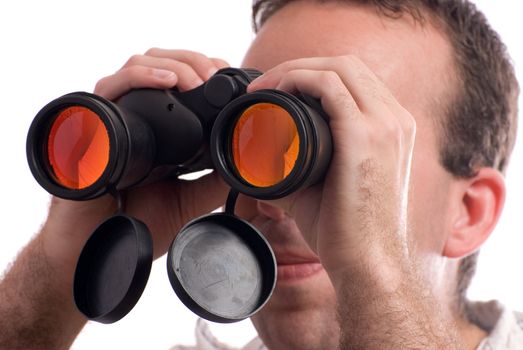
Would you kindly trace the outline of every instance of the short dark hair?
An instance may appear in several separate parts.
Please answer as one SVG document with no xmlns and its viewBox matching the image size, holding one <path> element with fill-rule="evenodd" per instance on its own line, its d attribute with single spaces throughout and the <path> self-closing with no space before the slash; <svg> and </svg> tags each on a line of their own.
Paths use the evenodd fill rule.
<svg viewBox="0 0 523 350">
<path fill-rule="evenodd" d="M 515 142 L 517 127 L 517 100 L 519 93 L 519 88 L 511 62 L 505 46 L 482 13 L 473 4 L 466 0 L 311 0 L 320 3 L 333 2 L 373 6 L 379 13 L 397 19 L 407 13 L 422 24 L 427 19 L 435 21 L 441 25 L 453 48 L 455 67 L 457 74 L 458 92 L 447 101 L 444 107 L 445 117 L 440 121 L 439 150 L 440 161 L 444 168 L 455 176 L 465 178 L 474 176 L 480 167 L 494 167 L 504 173 Z M 457 289 L 458 306 L 463 313 L 467 290 L 475 271 L 478 252 L 461 260 L 458 274 Z M 289 3 L 302 0 L 259 0 L 253 2 L 253 25 L 255 32 L 276 12 Z"/>
</svg>

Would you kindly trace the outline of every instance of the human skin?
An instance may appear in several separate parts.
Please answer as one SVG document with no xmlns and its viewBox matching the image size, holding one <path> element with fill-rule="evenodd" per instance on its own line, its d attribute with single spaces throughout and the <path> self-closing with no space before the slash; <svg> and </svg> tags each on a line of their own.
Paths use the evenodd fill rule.
<svg viewBox="0 0 523 350">
<path fill-rule="evenodd" d="M 444 117 L 437 104 L 456 91 L 450 46 L 442 34 L 428 23 L 423 26 L 407 17 L 393 20 L 378 15 L 373 9 L 335 4 L 320 5 L 300 0 L 280 10 L 264 25 L 247 53 L 243 65 L 268 72 L 248 89 L 271 88 L 306 92 L 320 99 L 328 116 L 334 143 L 334 153 L 327 175 L 322 183 L 278 201 L 262 203 L 242 197 L 237 207 L 240 214 L 259 227 L 274 248 L 278 263 L 279 280 L 275 291 L 267 306 L 252 319 L 260 335 L 270 349 L 332 349 L 339 348 L 394 349 L 417 348 L 430 349 L 475 348 L 485 333 L 457 316 L 453 297 L 457 259 L 477 249 L 486 238 L 495 224 L 502 205 L 504 190 L 502 176 L 491 168 L 480 169 L 474 179 L 455 178 L 444 170 L 439 162 L 437 120 Z M 16 349 L 20 329 L 36 331 L 55 348 L 67 348 L 86 321 L 74 308 L 70 294 L 74 262 L 93 227 L 115 210 L 114 202 L 109 196 L 92 201 L 79 203 L 53 199 L 48 220 L 40 234 L 21 255 L 0 286 L 0 291 L 10 294 L 10 304 L 0 301 L 0 320 L 11 319 L 0 342 Z M 132 190 L 127 195 L 126 212 L 143 220 L 152 231 L 156 256 L 162 255 L 183 223 L 222 204 L 226 194 L 226 188 L 217 176 L 212 175 L 192 183 L 166 182 Z M 119 72 L 100 81 L 94 92 L 108 98 L 115 98 L 132 88 L 145 86 L 164 88 L 175 85 L 184 90 L 198 86 L 225 62 L 184 51 L 155 50 L 143 55 L 133 56 Z M 40 274 L 45 290 L 33 289 L 24 299 L 15 293 L 26 283 L 34 284 L 39 268 L 52 273 Z M 33 325 L 43 309 L 47 312 L 38 329 Z M 204 192 L 208 202 L 199 201 Z M 30 341 L 19 348 L 30 348 Z M 51 299 L 50 308 L 42 306 Z"/>
<path fill-rule="evenodd" d="M 107 195 L 97 199 L 78 202 L 52 197 L 47 219 L 40 232 L 19 255 L 0 283 L 0 349 L 68 349 L 88 320 L 75 307 L 72 294 L 74 270 L 82 248 L 93 230 L 104 220 L 116 212 L 116 202 L 112 196 Z M 127 191 L 125 195 L 125 212 L 145 223 L 152 233 L 154 257 L 159 257 L 166 252 L 176 233 L 189 220 L 213 210 L 223 204 L 227 194 L 227 189 L 220 177 L 213 173 L 194 181 L 164 181 Z M 221 59 L 211 59 L 199 53 L 181 50 L 150 49 L 143 55 L 132 56 L 116 74 L 100 79 L 93 93 L 113 100 L 133 88 L 146 87 L 164 89 L 176 86 L 182 91 L 197 87 L 219 69 L 229 65 Z"/>
<path fill-rule="evenodd" d="M 306 92 L 321 100 L 323 107 L 329 116 L 335 151 L 324 183 L 270 204 L 250 201 L 244 199 L 244 213 L 269 239 L 279 262 L 279 277 L 277 287 L 267 306 L 252 319 L 264 342 L 272 349 L 334 349 L 339 343 L 348 348 L 475 348 L 485 333 L 457 315 L 454 295 L 457 263 L 456 259 L 472 252 L 485 240 L 495 223 L 503 202 L 504 189 L 502 176 L 494 169 L 482 168 L 474 179 L 457 178 L 444 170 L 439 160 L 439 124 L 444 115 L 441 103 L 457 90 L 450 46 L 442 33 L 429 23 L 422 26 L 407 16 L 401 19 L 389 19 L 368 8 L 335 4 L 320 5 L 308 2 L 297 2 L 286 6 L 267 21 L 261 29 L 246 56 L 243 65 L 260 69 L 267 73 L 251 85 L 250 90 L 269 88 Z M 483 205 L 489 207 L 484 219 L 476 208 Z"/>
</svg>

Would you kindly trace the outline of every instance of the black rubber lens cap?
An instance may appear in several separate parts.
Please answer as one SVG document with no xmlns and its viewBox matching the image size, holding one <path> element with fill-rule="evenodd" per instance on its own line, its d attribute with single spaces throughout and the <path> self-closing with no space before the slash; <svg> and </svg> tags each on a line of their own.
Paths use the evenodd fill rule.
<svg viewBox="0 0 523 350">
<path fill-rule="evenodd" d="M 145 224 L 140 221 L 125 215 L 116 215 L 103 222 L 93 233 L 82 250 L 76 269 L 74 280 L 74 299 L 79 310 L 89 319 L 103 323 L 113 323 L 125 316 L 135 305 L 143 292 L 150 273 L 153 257 L 153 249 L 151 236 Z"/>
<path fill-rule="evenodd" d="M 211 321 L 225 323 L 235 322 L 247 318 L 259 310 L 271 296 L 276 282 L 276 263 L 273 252 L 266 240 L 255 227 L 233 215 L 221 213 L 204 216 L 190 222 L 182 229 L 170 247 L 167 260 L 168 274 L 172 287 L 182 302 L 197 315 Z"/>
</svg>

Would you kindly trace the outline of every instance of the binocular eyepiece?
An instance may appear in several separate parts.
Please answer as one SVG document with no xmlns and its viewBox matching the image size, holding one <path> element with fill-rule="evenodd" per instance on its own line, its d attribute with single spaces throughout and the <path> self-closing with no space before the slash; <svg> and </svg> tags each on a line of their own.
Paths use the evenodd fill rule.
<svg viewBox="0 0 523 350">
<path fill-rule="evenodd" d="M 304 95 L 295 96 L 278 90 L 262 90 L 250 93 L 245 92 L 248 84 L 262 73 L 249 69 L 224 68 L 220 70 L 204 84 L 190 91 L 143 89 L 133 90 L 113 102 L 93 94 L 82 92 L 67 94 L 47 104 L 36 116 L 29 130 L 27 142 L 27 155 L 30 168 L 38 183 L 52 194 L 66 199 L 83 200 L 95 198 L 106 193 L 214 167 L 234 190 L 256 198 L 271 199 L 285 196 L 300 188 L 317 182 L 325 172 L 329 162 L 332 147 L 330 132 L 319 103 L 311 97 Z"/>
</svg>

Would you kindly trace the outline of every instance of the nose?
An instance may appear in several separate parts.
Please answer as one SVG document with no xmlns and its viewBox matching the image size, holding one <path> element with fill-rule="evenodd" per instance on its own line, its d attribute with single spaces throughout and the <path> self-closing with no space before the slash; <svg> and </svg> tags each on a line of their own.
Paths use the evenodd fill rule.
<svg viewBox="0 0 523 350">
<path fill-rule="evenodd" d="M 265 216 L 273 220 L 280 220 L 284 218 L 285 216 L 285 211 L 275 206 L 269 204 L 265 202 L 257 201 L 257 208 L 259 212 L 260 213 Z"/>
</svg>

